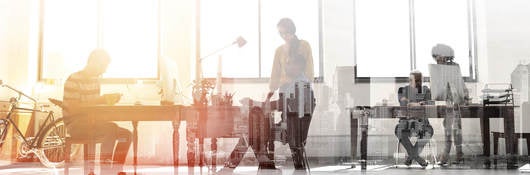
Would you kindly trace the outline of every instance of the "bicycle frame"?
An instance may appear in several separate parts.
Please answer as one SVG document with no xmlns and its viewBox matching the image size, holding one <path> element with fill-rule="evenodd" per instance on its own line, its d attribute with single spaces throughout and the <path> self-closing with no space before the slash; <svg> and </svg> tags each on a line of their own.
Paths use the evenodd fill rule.
<svg viewBox="0 0 530 175">
<path fill-rule="evenodd" d="M 23 96 L 34 102 L 32 107 L 37 108 L 37 102 L 36 100 L 20 91 L 5 84 L 1 84 L 2 87 L 6 87 L 11 90 L 17 92 L 18 96 L 16 97 L 12 97 L 9 102 L 10 104 L 10 109 L 6 116 L 3 120 L 6 121 L 3 135 L 0 138 L 0 149 L 5 141 L 7 133 L 9 130 L 10 123 L 15 129 L 16 133 L 18 137 L 22 142 L 23 145 L 24 143 L 29 149 L 33 149 L 39 146 L 36 144 L 39 136 L 44 132 L 43 129 L 46 125 L 55 122 L 55 117 L 54 119 L 53 111 L 47 111 L 40 109 L 34 109 L 22 107 L 19 106 L 19 102 L 22 97 Z M 38 131 L 32 136 L 27 136 L 23 134 L 21 130 L 18 126 L 13 120 L 13 115 L 17 113 L 32 113 L 32 117 L 35 117 L 38 112 L 46 113 L 48 114 L 45 120 L 39 127 Z M 28 139 L 33 136 L 32 140 Z M 40 106 L 43 107 L 45 106 Z"/>
<path fill-rule="evenodd" d="M 8 113 L 5 119 L 8 121 L 5 130 L 6 128 L 6 135 L 10 124 L 14 127 L 17 135 L 20 136 L 21 141 L 25 144 L 33 148 L 37 147 L 36 143 L 38 139 L 38 138 L 42 133 L 43 132 L 42 128 L 47 125 L 47 124 L 52 123 L 55 121 L 53 113 L 53 111 L 48 111 L 18 107 L 17 102 L 11 104 L 11 109 Z M 33 136 L 28 136 L 24 135 L 18 125 L 13 121 L 13 114 L 18 113 L 33 113 L 33 115 L 38 112 L 48 113 L 47 117 L 46 118 L 42 124 L 40 125 L 38 130 L 33 137 L 35 138 L 31 140 L 27 139 Z M 5 136 L 3 137 L 1 141 L 3 144 L 5 137 Z M 1 145 L 0 143 L 0 148 L 2 145 L 2 143 Z"/>
</svg>

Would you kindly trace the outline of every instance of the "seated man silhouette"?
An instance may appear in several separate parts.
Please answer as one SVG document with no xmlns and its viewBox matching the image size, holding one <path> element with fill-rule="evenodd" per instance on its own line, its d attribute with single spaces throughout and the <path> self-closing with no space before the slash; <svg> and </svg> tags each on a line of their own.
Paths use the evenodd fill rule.
<svg viewBox="0 0 530 175">
<path fill-rule="evenodd" d="M 304 56 L 298 56 L 290 59 L 285 66 L 286 74 L 290 81 L 279 86 L 279 99 L 275 101 L 269 101 L 273 94 L 269 93 L 265 102 L 260 102 L 245 98 L 241 101 L 243 104 L 251 106 L 249 122 L 251 126 L 249 129 L 250 134 L 249 144 L 253 149 L 259 164 L 259 169 L 275 169 L 274 156 L 274 146 L 273 141 L 280 141 L 284 144 L 288 143 L 291 150 L 294 168 L 297 170 L 305 170 L 308 166 L 305 157 L 305 146 L 314 107 L 315 107 L 315 101 L 311 87 L 311 82 L 304 74 L 306 62 Z M 240 162 L 248 148 L 245 144 L 244 139 L 240 139 L 227 164 L 228 167 L 235 168 Z M 282 111 L 282 120 L 272 126 L 268 124 L 271 119 L 272 110 Z M 253 133 L 259 133 L 260 135 L 251 134 Z"/>
<path fill-rule="evenodd" d="M 101 143 L 100 159 L 102 164 L 108 164 L 102 167 L 102 174 L 123 174 L 122 169 L 124 163 L 131 143 L 131 133 L 129 130 L 119 127 L 113 122 L 99 122 L 91 125 L 91 120 L 87 118 L 79 111 L 79 107 L 84 106 L 96 105 L 119 102 L 120 94 L 108 94 L 100 95 L 100 77 L 106 70 L 110 61 L 110 57 L 106 51 L 102 49 L 95 49 L 89 56 L 86 66 L 81 70 L 70 75 L 65 82 L 64 86 L 63 105 L 64 105 L 63 112 L 64 119 L 69 133 L 72 138 L 81 138 L 92 139 Z"/>
<path fill-rule="evenodd" d="M 400 142 L 406 150 L 408 155 L 405 161 L 406 166 L 410 166 L 415 159 L 421 167 L 425 167 L 429 164 L 424 159 L 419 156 L 427 142 L 429 141 L 433 134 L 433 129 L 428 120 L 426 114 L 423 116 L 407 116 L 407 118 L 400 118 L 399 122 L 396 126 L 395 130 L 395 134 L 398 138 Z M 398 93 L 398 98 L 401 106 L 407 106 L 407 110 L 411 110 L 415 106 L 419 106 L 423 104 L 431 98 L 430 89 L 426 86 L 422 86 L 422 72 L 414 71 L 410 73 L 409 81 L 409 85 L 399 88 Z M 418 140 L 414 146 L 410 140 L 410 138 L 416 136 Z"/>
</svg>

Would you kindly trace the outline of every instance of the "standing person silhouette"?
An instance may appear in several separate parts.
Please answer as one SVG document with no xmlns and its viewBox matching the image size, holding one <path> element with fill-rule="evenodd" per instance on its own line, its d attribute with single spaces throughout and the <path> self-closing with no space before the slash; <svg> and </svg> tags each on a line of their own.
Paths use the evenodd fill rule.
<svg viewBox="0 0 530 175">
<path fill-rule="evenodd" d="M 460 107 L 461 104 L 457 103 L 450 102 L 447 107 L 445 113 L 444 121 L 443 121 L 445 140 L 445 145 L 443 153 L 440 156 L 438 164 L 443 166 L 448 164 L 450 151 L 453 144 L 453 137 L 454 139 L 454 144 L 456 151 L 456 159 L 455 163 L 461 163 L 463 160 L 462 141 L 463 143 L 462 134 L 462 129 Z M 454 50 L 450 46 L 443 44 L 436 44 L 432 49 L 432 56 L 436 63 L 440 65 L 446 65 L 459 67 L 459 65 L 453 61 L 454 59 Z M 465 100 L 468 100 L 467 90 L 464 86 Z M 454 101 L 453 99 L 448 101 Z M 453 98 L 458 98 L 456 97 L 450 97 Z"/>
<path fill-rule="evenodd" d="M 272 110 L 280 110 L 286 123 L 283 134 L 282 142 L 289 143 L 293 160 L 294 168 L 298 170 L 303 170 L 309 167 L 305 161 L 304 154 L 304 148 L 306 141 L 313 110 L 315 105 L 315 101 L 311 87 L 311 83 L 314 77 L 312 50 L 308 42 L 300 39 L 295 35 L 296 31 L 296 27 L 293 21 L 288 18 L 283 18 L 277 23 L 277 28 L 280 36 L 285 42 L 276 49 L 274 58 L 269 86 L 269 92 L 267 95 L 267 102 L 274 95 L 275 91 L 279 91 L 280 100 L 268 103 Z M 230 158 L 224 167 L 235 168 L 240 162 L 248 148 L 247 143 L 241 138 L 230 156 Z M 270 157 L 266 156 L 265 150 L 260 150 L 263 146 L 250 145 L 253 149 L 258 160 L 260 169 L 276 169 L 274 161 Z M 304 109 L 298 110 L 287 110 L 295 106 L 288 107 L 286 101 L 290 101 L 291 104 L 303 104 Z M 260 103 L 252 102 L 255 106 Z M 275 126 L 280 128 L 281 123 Z M 299 95 L 295 93 L 302 94 L 303 98 Z M 259 115 L 250 113 L 250 115 Z M 266 138 L 271 136 L 262 136 Z M 242 103 L 248 103 L 248 101 Z"/>
</svg>

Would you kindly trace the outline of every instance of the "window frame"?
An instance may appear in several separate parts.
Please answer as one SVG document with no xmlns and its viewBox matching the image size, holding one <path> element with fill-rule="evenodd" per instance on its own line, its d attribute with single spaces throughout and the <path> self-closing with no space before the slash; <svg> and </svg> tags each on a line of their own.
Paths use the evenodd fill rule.
<svg viewBox="0 0 530 175">
<path fill-rule="evenodd" d="M 267 0 L 258 0 L 258 9 L 256 13 L 258 13 L 258 51 L 257 56 L 259 68 L 257 69 L 259 77 L 244 78 L 222 77 L 221 80 L 222 83 L 232 83 L 236 82 L 241 83 L 265 83 L 269 82 L 270 76 L 268 75 L 262 75 L 262 59 L 261 55 L 262 49 L 262 37 L 261 33 L 262 23 L 262 11 L 261 4 Z M 314 61 L 319 61 L 318 70 L 318 75 L 315 75 L 313 82 L 318 83 L 324 83 L 324 71 L 323 48 L 323 36 L 322 32 L 323 28 L 322 9 L 322 0 L 317 0 L 318 12 L 318 50 L 319 52 L 317 60 L 315 55 L 313 55 Z M 198 79 L 203 78 L 202 75 L 200 75 L 202 67 L 201 58 L 201 32 L 196 32 L 195 37 L 195 45 L 196 49 L 195 56 L 195 78 Z M 201 0 L 197 0 L 196 3 L 196 31 L 201 31 L 201 17 Z M 206 79 L 212 81 L 216 79 L 215 77 L 203 77 Z"/>
<path fill-rule="evenodd" d="M 468 37 L 468 45 L 470 50 L 468 50 L 469 68 L 460 67 L 462 71 L 469 70 L 469 76 L 464 76 L 463 78 L 465 82 L 478 82 L 478 75 L 477 64 L 478 62 L 476 45 L 477 47 L 476 14 L 476 6 L 474 0 L 466 0 L 467 4 Z M 408 78 L 410 77 L 374 77 L 358 76 L 357 71 L 358 67 L 357 62 L 357 34 L 356 29 L 357 25 L 356 18 L 356 11 L 354 14 L 354 39 L 354 63 L 355 61 L 354 70 L 354 83 L 386 82 L 405 83 L 409 81 Z M 410 60 L 411 68 L 410 72 L 416 68 L 416 54 L 415 35 L 414 31 L 415 27 L 414 13 L 415 9 L 414 2 L 416 0 L 409 0 L 409 19 L 411 30 L 409 30 L 411 39 L 410 43 L 411 47 L 411 56 Z M 425 76 L 423 82 L 430 82 L 430 76 Z M 357 9 L 354 2 L 354 10 Z"/>
</svg>

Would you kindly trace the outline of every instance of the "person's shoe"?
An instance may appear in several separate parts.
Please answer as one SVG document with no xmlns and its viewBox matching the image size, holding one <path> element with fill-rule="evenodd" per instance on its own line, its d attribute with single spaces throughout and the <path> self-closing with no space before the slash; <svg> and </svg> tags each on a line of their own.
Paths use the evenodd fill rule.
<svg viewBox="0 0 530 175">
<path fill-rule="evenodd" d="M 283 174 L 281 170 L 276 168 L 272 169 L 258 169 L 258 170 L 257 174 L 260 175 L 274 175 Z"/>
<path fill-rule="evenodd" d="M 423 161 L 417 163 L 424 169 L 427 168 L 428 164 L 428 161 L 427 163 L 424 159 Z"/>
<path fill-rule="evenodd" d="M 409 157 L 407 157 L 404 163 L 406 166 L 411 166 L 413 160 Z"/>
<path fill-rule="evenodd" d="M 447 166 L 448 164 L 448 155 L 444 154 L 443 154 L 439 156 L 437 164 L 441 166 Z"/>
<path fill-rule="evenodd" d="M 457 153 L 456 156 L 456 160 L 452 163 L 457 164 L 463 164 L 464 162 L 463 153 Z"/>
<path fill-rule="evenodd" d="M 225 163 L 224 167 L 227 168 L 232 168 L 233 169 L 237 167 L 237 165 L 236 164 L 229 161 Z"/>
<path fill-rule="evenodd" d="M 456 160 L 451 163 L 455 164 L 464 164 L 464 159 L 462 158 L 457 158 Z"/>
<path fill-rule="evenodd" d="M 440 166 L 445 167 L 449 165 L 447 161 L 441 160 L 442 161 L 438 161 L 436 164 Z"/>
<path fill-rule="evenodd" d="M 275 163 L 265 163 L 263 164 L 259 164 L 258 168 L 261 169 L 277 169 L 274 164 Z"/>
<path fill-rule="evenodd" d="M 229 175 L 233 174 L 233 173 L 235 169 L 235 168 L 226 167 L 226 166 L 220 169 L 220 170 L 216 172 L 216 174 L 223 175 Z"/>
</svg>

